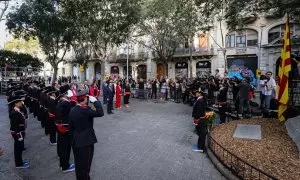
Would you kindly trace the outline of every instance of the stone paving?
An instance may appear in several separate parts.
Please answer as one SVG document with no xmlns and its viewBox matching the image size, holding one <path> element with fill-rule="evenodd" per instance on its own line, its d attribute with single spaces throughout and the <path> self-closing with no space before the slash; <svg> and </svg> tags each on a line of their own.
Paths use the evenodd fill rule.
<svg viewBox="0 0 300 180">
<path fill-rule="evenodd" d="M 131 108 L 119 110 L 114 114 L 95 119 L 94 125 L 98 141 L 95 145 L 95 150 L 91 173 L 92 180 L 202 180 L 214 180 L 225 179 L 214 167 L 206 154 L 197 153 L 192 151 L 192 147 L 197 141 L 197 136 L 194 132 L 194 129 L 191 118 L 191 107 L 182 104 L 144 101 L 136 100 L 132 100 Z M 0 145 L 5 149 L 5 155 L 0 158 L 0 180 L 64 180 L 75 179 L 75 172 L 67 173 L 62 173 L 58 167 L 58 159 L 56 156 L 56 146 L 49 146 L 49 137 L 44 135 L 44 132 L 37 120 L 31 118 L 28 123 L 25 145 L 27 149 L 23 154 L 23 158 L 30 161 L 30 168 L 21 170 L 15 169 L 13 157 L 13 140 L 9 132 L 9 123 L 5 98 L 0 96 L 0 114 L 1 118 L 0 123 Z M 71 162 L 73 162 L 73 155 L 71 155 Z"/>
</svg>

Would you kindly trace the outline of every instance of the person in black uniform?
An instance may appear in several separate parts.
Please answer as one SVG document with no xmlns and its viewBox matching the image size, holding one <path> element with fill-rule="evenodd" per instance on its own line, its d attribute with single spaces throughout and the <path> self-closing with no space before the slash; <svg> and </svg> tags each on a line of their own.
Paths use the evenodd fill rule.
<svg viewBox="0 0 300 180">
<path fill-rule="evenodd" d="M 89 172 L 90 173 L 91 166 L 94 150 L 94 145 L 97 141 L 97 139 L 93 127 L 93 121 L 94 117 L 101 117 L 104 115 L 102 107 L 101 102 L 94 97 L 90 95 L 89 99 L 91 107 L 86 105 L 88 103 L 87 90 L 77 91 L 77 99 L 78 103 L 75 107 L 71 109 L 69 116 L 70 132 L 72 140 L 72 146 L 74 155 L 76 176 L 77 180 L 90 180 Z"/>
<path fill-rule="evenodd" d="M 16 168 L 27 168 L 29 167 L 29 163 L 22 160 L 22 153 L 24 146 L 25 129 L 26 125 L 26 118 L 21 109 L 23 105 L 23 100 L 24 102 L 25 98 L 20 96 L 13 96 L 15 97 L 11 97 L 9 104 L 14 106 L 13 107 L 9 115 L 10 121 L 10 126 L 11 134 L 14 139 L 14 150 L 15 164 Z"/>
<path fill-rule="evenodd" d="M 199 136 L 197 145 L 193 148 L 193 151 L 200 152 L 204 152 L 205 148 L 205 142 L 207 131 L 207 123 L 204 117 L 205 117 L 205 113 L 207 105 L 206 93 L 205 93 L 203 89 L 199 90 L 201 91 L 196 91 L 196 95 L 197 99 L 193 107 L 192 117 L 194 118 L 194 122 L 196 125 L 196 129 L 198 136 Z"/>
<path fill-rule="evenodd" d="M 226 119 L 226 115 L 227 99 L 227 95 L 228 89 L 226 85 L 224 84 L 220 84 L 220 88 L 219 93 L 217 99 L 219 111 L 220 120 L 220 124 L 225 123 Z"/>
<path fill-rule="evenodd" d="M 131 93 L 130 85 L 128 81 L 126 81 L 126 84 L 124 88 L 124 104 L 127 109 L 129 107 L 128 103 L 129 105 L 129 100 Z"/>
<path fill-rule="evenodd" d="M 76 102 L 72 101 L 70 101 L 70 97 L 73 95 L 71 91 L 67 89 L 61 88 L 60 91 L 61 91 L 61 95 L 59 96 L 59 100 L 56 107 L 57 122 L 56 123 L 58 134 L 57 145 L 58 155 L 60 159 L 60 166 L 62 171 L 65 172 L 70 172 L 75 170 L 75 168 L 74 164 L 69 164 L 70 155 L 71 149 L 71 141 L 69 131 L 69 113 L 71 109 L 72 108 L 76 106 Z"/>
<path fill-rule="evenodd" d="M 48 132 L 50 136 L 50 143 L 51 145 L 55 145 L 57 144 L 56 141 L 56 103 L 57 105 L 56 96 L 56 91 L 52 91 L 48 93 L 48 98 L 47 105 L 48 113 L 47 124 L 46 122 L 47 126 Z"/>
</svg>

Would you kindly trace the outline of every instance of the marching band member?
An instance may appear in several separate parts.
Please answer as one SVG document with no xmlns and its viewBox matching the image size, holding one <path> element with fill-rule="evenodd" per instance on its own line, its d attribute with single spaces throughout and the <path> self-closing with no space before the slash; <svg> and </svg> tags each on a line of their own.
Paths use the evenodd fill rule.
<svg viewBox="0 0 300 180">
<path fill-rule="evenodd" d="M 22 152 L 24 148 L 25 129 L 26 125 L 26 118 L 24 114 L 21 110 L 22 106 L 23 106 L 23 102 L 26 98 L 19 96 L 13 96 L 15 97 L 11 97 L 9 104 L 14 106 L 13 107 L 9 115 L 10 121 L 10 126 L 11 134 L 14 139 L 14 150 L 15 164 L 16 168 L 27 168 L 29 167 L 29 163 L 25 161 L 23 161 L 22 156 Z"/>
<path fill-rule="evenodd" d="M 88 90 L 82 90 L 77 92 L 77 98 L 78 104 L 70 111 L 69 118 L 71 138 L 72 145 L 75 162 L 75 166 L 76 176 L 77 180 L 90 180 L 89 172 L 90 173 L 91 166 L 94 150 L 94 145 L 97 141 L 97 139 L 93 127 L 93 121 L 94 117 L 101 117 L 104 115 L 102 107 L 101 102 L 94 97 L 90 95 L 89 100 L 91 103 L 91 107 L 87 106 L 88 100 Z"/>
</svg>

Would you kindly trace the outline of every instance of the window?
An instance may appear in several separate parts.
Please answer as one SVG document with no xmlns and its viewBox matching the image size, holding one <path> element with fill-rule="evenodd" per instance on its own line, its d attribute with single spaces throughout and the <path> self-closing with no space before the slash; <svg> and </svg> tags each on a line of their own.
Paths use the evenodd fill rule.
<svg viewBox="0 0 300 180">
<path fill-rule="evenodd" d="M 248 28 L 246 32 L 247 34 L 247 46 L 257 46 L 258 44 L 258 33 L 256 31 L 249 29 Z"/>
<path fill-rule="evenodd" d="M 268 42 L 271 43 L 276 44 L 280 44 L 284 35 L 285 28 L 285 24 L 284 24 L 274 27 L 269 31 L 268 36 Z M 298 36 L 296 35 L 300 35 L 300 25 L 298 24 L 294 24 L 290 23 L 290 35 L 292 40 L 295 39 L 293 38 Z"/>
<path fill-rule="evenodd" d="M 254 30 L 248 29 L 244 29 L 244 30 L 236 32 L 234 32 L 234 34 L 227 35 L 226 38 L 226 47 L 229 48 L 233 48 L 235 47 L 240 48 L 244 48 L 250 46 L 257 46 L 258 44 L 258 32 Z"/>
<path fill-rule="evenodd" d="M 62 68 L 62 75 L 65 75 L 65 68 Z"/>
<path fill-rule="evenodd" d="M 235 35 L 233 34 L 231 35 L 227 35 L 226 38 L 226 47 L 229 48 L 234 48 L 235 46 Z"/>
<path fill-rule="evenodd" d="M 244 35 L 240 36 L 236 36 L 236 47 L 246 47 L 246 36 Z"/>
</svg>

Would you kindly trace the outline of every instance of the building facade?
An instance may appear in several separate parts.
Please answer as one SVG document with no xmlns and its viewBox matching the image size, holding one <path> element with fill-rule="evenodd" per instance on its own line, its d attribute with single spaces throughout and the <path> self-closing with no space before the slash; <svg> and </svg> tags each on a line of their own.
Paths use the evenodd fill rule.
<svg viewBox="0 0 300 180">
<path fill-rule="evenodd" d="M 73 75 L 80 76 L 89 81 L 95 77 L 100 78 L 105 74 L 112 74 L 126 78 L 127 76 L 127 53 L 128 55 L 128 76 L 136 80 L 140 78 L 147 79 L 158 78 L 165 76 L 169 78 L 182 77 L 197 77 L 213 74 L 217 68 L 223 73 L 225 70 L 225 57 L 227 60 L 227 71 L 239 71 L 245 69 L 250 70 L 255 74 L 257 70 L 261 70 L 263 73 L 267 71 L 277 72 L 276 67 L 276 63 L 278 66 L 281 49 L 281 44 L 284 32 L 284 27 L 286 18 L 277 18 L 265 15 L 255 19 L 251 19 L 243 29 L 237 32 L 229 32 L 224 22 L 220 28 L 218 21 L 216 22 L 214 28 L 208 33 L 199 32 L 195 33 L 192 43 L 184 42 L 176 49 L 172 59 L 167 64 L 163 63 L 156 59 L 152 52 L 139 43 L 131 42 L 114 49 L 108 63 L 102 65 L 100 61 L 90 61 L 85 68 L 85 72 L 81 72 L 80 66 L 71 66 L 68 71 Z M 295 58 L 299 58 L 300 54 L 300 24 L 296 24 L 291 21 L 290 24 L 292 44 L 292 52 Z M 296 62 L 292 62 L 293 70 L 297 76 Z M 224 57 L 224 51 L 226 52 Z"/>
</svg>

